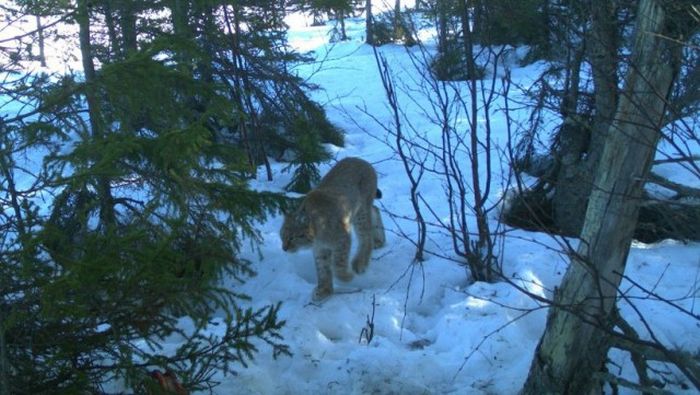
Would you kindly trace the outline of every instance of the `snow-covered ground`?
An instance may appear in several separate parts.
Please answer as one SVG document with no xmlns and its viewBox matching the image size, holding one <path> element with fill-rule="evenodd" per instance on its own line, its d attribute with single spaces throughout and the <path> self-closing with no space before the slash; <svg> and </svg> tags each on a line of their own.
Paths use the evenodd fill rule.
<svg viewBox="0 0 700 395">
<path fill-rule="evenodd" d="M 420 265 L 411 265 L 415 246 L 398 234 L 399 227 L 410 234 L 414 229 L 408 221 L 391 221 L 387 213 L 412 217 L 408 180 L 381 127 L 364 114 L 366 110 L 387 124 L 390 120 L 372 48 L 362 44 L 364 36 L 362 19 L 348 22 L 350 41 L 328 45 L 328 27 L 307 27 L 300 23 L 291 26 L 290 43 L 301 51 L 313 50 L 322 63 L 298 66 L 298 72 L 323 88 L 312 96 L 324 106 L 332 122 L 346 130 L 346 147 L 333 149 L 336 159 L 357 155 L 373 163 L 378 172 L 388 244 L 375 252 L 368 271 L 346 284 L 336 284 L 338 293 L 320 305 L 311 303 L 310 295 L 316 282 L 312 252 L 308 250 L 293 254 L 283 253 L 278 233 L 283 218 L 274 216 L 261 226 L 264 241 L 261 258 L 255 250 L 244 254 L 254 262 L 258 275 L 238 289 L 251 295 L 259 306 L 283 301 L 282 317 L 287 323 L 282 333 L 294 356 L 275 359 L 264 346 L 249 367 L 225 378 L 215 392 L 223 394 L 409 394 L 474 393 L 507 394 L 517 393 L 526 379 L 531 358 L 546 323 L 546 309 L 507 283 L 470 283 L 466 270 L 454 262 L 432 256 Z M 648 245 L 635 242 L 631 251 L 626 274 L 644 286 L 698 314 L 700 267 L 700 244 L 669 241 Z M 502 256 L 505 273 L 532 292 L 549 297 L 567 269 L 567 258 L 561 255 L 556 240 L 546 234 L 513 230 L 506 239 Z M 700 351 L 700 329 L 696 321 L 662 302 L 650 300 L 626 281 L 621 287 L 651 323 L 657 337 L 667 344 L 695 352 Z M 388 60 L 398 81 L 410 85 L 417 75 L 401 45 L 387 45 L 378 49 Z M 613 352 L 609 371 L 635 381 L 636 377 L 632 363 L 623 352 Z M 282 192 L 291 175 L 280 171 L 287 164 L 273 164 L 275 181 L 255 181 L 255 188 Z M 427 179 L 421 193 L 426 201 L 437 206 L 445 200 L 439 180 Z M 523 84 L 537 75 L 537 65 L 520 68 L 513 64 L 513 79 Z M 451 242 L 446 236 L 432 234 L 428 248 L 449 253 Z M 505 138 L 502 115 L 493 114 L 495 140 Z M 633 324 L 641 324 L 633 309 L 623 302 L 622 312 Z M 361 334 L 373 316 L 374 331 L 371 343 Z M 430 132 L 430 123 L 418 116 L 413 121 Z M 686 176 L 682 181 L 697 187 L 700 181 Z M 675 393 L 692 392 L 676 386 L 667 389 Z M 663 371 L 676 371 L 668 365 L 652 365 Z M 419 102 L 405 104 L 419 107 L 425 104 Z M 333 164 L 322 165 L 322 174 Z"/>
</svg>

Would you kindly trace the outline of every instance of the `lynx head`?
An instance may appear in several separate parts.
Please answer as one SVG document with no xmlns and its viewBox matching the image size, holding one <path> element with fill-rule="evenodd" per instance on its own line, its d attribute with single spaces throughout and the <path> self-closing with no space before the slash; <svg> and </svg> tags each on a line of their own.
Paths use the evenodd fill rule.
<svg viewBox="0 0 700 395">
<path fill-rule="evenodd" d="M 298 208 L 285 215 L 283 224 L 280 232 L 280 236 L 282 243 L 282 250 L 289 252 L 296 252 L 298 249 L 311 246 L 313 239 L 313 234 L 309 217 L 305 209 L 303 203 Z"/>
</svg>

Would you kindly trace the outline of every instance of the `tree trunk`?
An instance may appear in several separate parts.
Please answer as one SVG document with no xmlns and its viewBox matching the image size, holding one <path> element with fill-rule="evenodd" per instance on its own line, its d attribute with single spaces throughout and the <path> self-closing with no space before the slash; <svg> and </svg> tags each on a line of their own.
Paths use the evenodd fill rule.
<svg viewBox="0 0 700 395">
<path fill-rule="evenodd" d="M 591 31 L 587 40 L 588 57 L 591 64 L 594 86 L 595 114 L 590 147 L 588 156 L 593 162 L 597 163 L 603 150 L 604 135 L 608 130 L 613 121 L 619 98 L 619 84 L 617 73 L 619 66 L 618 51 L 621 38 L 618 29 L 614 2 L 610 0 L 602 1 L 598 0 L 591 6 Z"/>
<path fill-rule="evenodd" d="M 37 15 L 36 20 L 38 36 L 39 56 L 40 63 L 42 67 L 46 67 L 45 47 L 44 32 L 43 27 L 41 21 L 41 16 Z"/>
<path fill-rule="evenodd" d="M 96 75 L 93 59 L 92 47 L 90 35 L 90 21 L 89 10 L 87 0 L 78 0 L 76 17 L 79 27 L 79 35 L 80 47 L 85 78 L 85 93 L 88 110 L 92 138 L 99 140 L 104 139 L 104 130 L 102 117 L 98 98 L 95 85 Z M 104 176 L 98 176 L 96 182 L 96 187 L 99 198 L 100 206 L 100 227 L 109 227 L 116 222 L 114 209 L 114 205 L 110 182 L 108 178 Z M 101 159 L 96 156 L 95 161 L 97 162 Z"/>
<path fill-rule="evenodd" d="M 447 67 L 448 45 L 448 14 L 446 0 L 437 0 L 435 6 L 437 34 L 438 34 L 437 51 L 438 55 L 436 65 L 435 63 L 437 79 L 443 81 L 449 79 L 449 68 Z"/>
<path fill-rule="evenodd" d="M 366 0 L 365 9 L 366 7 L 366 43 L 373 46 L 375 45 L 374 32 L 373 24 L 372 5 L 371 0 Z"/>
<path fill-rule="evenodd" d="M 605 335 L 613 326 L 613 310 L 621 277 L 618 273 L 623 273 L 636 221 L 643 184 L 649 172 L 659 138 L 668 94 L 677 70 L 675 66 L 680 55 L 675 41 L 660 37 L 669 35 L 667 16 L 659 1 L 654 0 L 642 0 L 639 6 L 633 53 L 623 95 L 618 106 L 615 119 L 610 127 L 590 198 L 578 250 L 572 257 L 570 266 L 554 299 L 554 304 L 550 311 L 546 329 L 538 345 L 523 392 L 529 394 L 572 393 L 589 394 L 597 388 L 593 374 L 604 366 L 609 348 Z"/>
<path fill-rule="evenodd" d="M 10 395 L 9 384 L 9 362 L 7 354 L 5 338 L 5 334 L 3 318 L 2 314 L 0 314 L 0 395 Z"/>
<path fill-rule="evenodd" d="M 137 42 L 136 19 L 134 12 L 134 5 L 132 0 L 122 0 L 118 2 L 119 22 L 122 34 L 122 51 L 126 57 L 129 53 L 137 52 Z"/>
<path fill-rule="evenodd" d="M 229 7 L 225 8 L 224 16 L 228 29 L 233 39 L 231 43 L 231 49 L 233 56 L 233 87 L 232 94 L 239 108 L 239 117 L 238 122 L 241 140 L 247 155 L 251 175 L 255 176 L 258 164 L 264 163 L 268 182 L 272 180 L 272 171 L 265 145 L 263 144 L 262 127 L 253 102 L 253 96 L 244 92 L 251 92 L 255 89 L 245 69 L 246 62 L 244 58 L 242 45 L 239 40 L 242 35 L 240 9 L 231 6 L 229 15 Z"/>
<path fill-rule="evenodd" d="M 344 41 L 348 40 L 345 23 L 345 12 L 344 10 L 340 10 L 337 12 L 337 16 L 340 23 L 341 30 L 341 34 L 340 41 Z"/>
<path fill-rule="evenodd" d="M 114 12 L 112 8 L 112 1 L 107 0 L 103 3 L 105 19 L 105 23 L 107 28 L 110 46 L 110 57 L 120 57 L 121 51 L 117 33 L 116 24 L 114 17 Z"/>
<path fill-rule="evenodd" d="M 395 0 L 394 9 L 394 38 L 402 38 L 404 33 L 402 29 L 401 12 L 401 0 Z"/>
<path fill-rule="evenodd" d="M 560 132 L 559 166 L 553 200 L 554 215 L 557 225 L 564 235 L 579 236 L 582 228 L 594 175 L 599 164 L 605 139 L 605 135 L 611 124 L 616 111 L 619 91 L 617 78 L 619 33 L 616 24 L 616 17 L 612 0 L 597 1 L 590 7 L 591 15 L 591 31 L 587 34 L 585 42 L 573 56 L 572 78 L 568 88 L 569 93 L 564 98 L 561 111 L 565 121 Z M 578 119 L 576 112 L 579 99 L 578 90 L 580 68 L 585 50 L 593 73 L 595 108 L 592 126 Z"/>
<path fill-rule="evenodd" d="M 447 18 L 448 18 L 446 9 L 445 0 L 438 0 L 436 5 L 437 9 L 438 27 L 438 51 L 439 55 L 444 56 L 446 55 L 448 50 L 447 45 L 447 37 L 448 27 Z"/>
<path fill-rule="evenodd" d="M 87 85 L 86 90 L 86 98 L 88 105 L 90 116 L 90 122 L 93 135 L 101 135 L 101 123 L 98 122 L 99 116 L 97 112 L 99 107 L 92 84 L 96 78 L 96 73 L 94 64 L 90 34 L 90 27 L 89 14 L 87 0 L 78 0 L 76 17 L 79 27 L 79 38 L 83 69 L 85 76 L 85 81 Z"/>
<path fill-rule="evenodd" d="M 189 37 L 189 28 L 188 21 L 189 7 L 186 0 L 174 0 L 170 9 L 174 32 L 177 36 Z"/>
<path fill-rule="evenodd" d="M 322 13 L 316 9 L 311 10 L 313 20 L 312 25 L 313 26 L 321 26 L 325 25 L 325 24 Z"/>
<path fill-rule="evenodd" d="M 580 95 L 579 88 L 581 68 L 584 58 L 583 49 L 576 49 L 569 57 L 567 68 L 570 75 L 567 79 L 566 88 L 562 102 L 561 111 L 564 120 L 558 135 L 559 146 L 556 154 L 559 167 L 556 176 L 556 181 L 552 203 L 552 209 L 558 230 L 563 234 L 576 237 L 580 235 L 593 180 L 594 173 L 598 163 L 588 159 L 590 150 L 591 132 L 587 125 L 583 125 L 576 114 L 576 109 Z"/>
</svg>

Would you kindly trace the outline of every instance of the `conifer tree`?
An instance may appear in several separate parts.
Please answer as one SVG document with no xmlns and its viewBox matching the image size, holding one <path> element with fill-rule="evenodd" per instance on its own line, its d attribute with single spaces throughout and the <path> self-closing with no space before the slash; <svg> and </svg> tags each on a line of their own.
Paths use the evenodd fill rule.
<svg viewBox="0 0 700 395">
<path fill-rule="evenodd" d="M 120 382 L 138 392 L 154 384 L 147 374 L 155 369 L 172 371 L 190 391 L 215 386 L 213 373 L 237 370 L 252 358 L 260 344 L 268 344 L 275 356 L 289 352 L 280 337 L 279 304 L 254 309 L 246 307 L 249 298 L 226 284 L 255 274 L 252 264 L 238 257 L 243 240 L 259 241 L 255 223 L 279 208 L 283 200 L 276 195 L 251 191 L 246 184 L 252 170 L 276 143 L 304 153 L 302 170 L 314 175 L 314 162 L 322 158 L 321 140 L 342 144 L 342 135 L 328 123 L 321 108 L 308 100 L 300 80 L 288 73 L 287 62 L 300 58 L 285 46 L 281 4 L 191 1 L 153 2 L 80 1 L 75 8 L 63 1 L 50 4 L 79 25 L 84 70 L 74 75 L 26 76 L 4 83 L 3 90 L 27 105 L 1 120 L 0 167 L 0 204 L 9 208 L 0 219 L 0 389 L 11 393 L 100 392 L 106 383 Z M 164 341 L 173 335 L 183 339 L 177 349 L 163 349 Z M 166 8 L 174 11 L 172 21 L 153 16 Z M 315 125 L 312 133 L 305 136 L 299 122 Z"/>
<path fill-rule="evenodd" d="M 311 120 L 300 117 L 295 122 L 293 130 L 295 142 L 294 158 L 287 169 L 296 166 L 291 182 L 286 186 L 286 190 L 301 193 L 305 193 L 312 189 L 320 181 L 320 174 L 315 164 L 320 161 L 324 161 L 330 159 L 330 154 L 320 144 L 321 136 L 319 130 Z"/>
</svg>

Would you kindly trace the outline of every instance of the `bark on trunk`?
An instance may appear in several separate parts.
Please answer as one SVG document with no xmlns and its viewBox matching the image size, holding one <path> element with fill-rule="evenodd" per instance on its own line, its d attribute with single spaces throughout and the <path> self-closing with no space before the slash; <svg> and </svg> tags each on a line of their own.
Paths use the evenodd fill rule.
<svg viewBox="0 0 700 395">
<path fill-rule="evenodd" d="M 587 204 L 587 198 L 590 192 L 590 186 L 593 180 L 595 165 L 590 161 L 586 160 L 591 138 L 590 130 L 577 119 L 576 110 L 580 94 L 579 88 L 581 69 L 584 59 L 584 48 L 577 48 L 568 55 L 568 75 L 566 81 L 566 89 L 560 110 L 563 116 L 564 120 L 559 133 L 559 148 L 557 159 L 559 166 L 552 202 L 553 213 L 558 227 L 563 234 L 574 236 L 578 236 L 582 228 Z"/>
<path fill-rule="evenodd" d="M 120 44 L 118 38 L 116 24 L 114 16 L 114 13 L 111 2 L 110 0 L 104 1 L 104 8 L 105 22 L 107 29 L 109 39 L 110 47 L 110 55 L 116 58 L 120 56 L 121 54 Z"/>
<path fill-rule="evenodd" d="M 123 0 L 119 2 L 119 21 L 123 39 L 122 50 L 126 57 L 129 53 L 137 52 L 137 35 L 136 18 L 134 14 L 134 5 L 132 0 Z"/>
<path fill-rule="evenodd" d="M 617 75 L 618 59 L 617 55 L 619 36 L 614 1 L 604 0 L 591 5 L 591 31 L 587 34 L 585 44 L 578 53 L 573 54 L 574 66 L 570 86 L 571 94 L 564 98 L 562 113 L 566 120 L 560 133 L 560 164 L 553 201 L 555 219 L 559 227 L 564 234 L 576 236 L 580 235 L 583 224 L 594 175 L 599 164 L 607 132 L 612 122 L 617 106 L 619 92 Z M 594 86 L 595 111 L 592 125 L 584 124 L 575 117 L 579 98 L 578 91 L 580 69 L 584 50 L 591 65 Z"/>
<path fill-rule="evenodd" d="M 41 21 L 41 16 L 37 15 L 36 18 L 36 22 L 38 35 L 39 57 L 40 63 L 42 67 L 46 67 L 45 46 L 44 34 L 44 30 Z"/>
<path fill-rule="evenodd" d="M 88 108 L 89 120 L 92 136 L 94 139 L 99 140 L 104 138 L 104 131 L 102 117 L 95 87 L 96 73 L 94 64 L 90 34 L 89 11 L 87 0 L 78 0 L 76 17 L 79 27 L 79 37 L 82 61 L 85 77 L 85 95 Z M 100 226 L 104 228 L 114 225 L 116 221 L 115 217 L 113 197 L 111 191 L 111 187 L 109 179 L 103 176 L 97 176 L 96 187 L 99 198 L 100 206 Z M 100 160 L 99 154 L 96 154 L 95 163 Z"/>
<path fill-rule="evenodd" d="M 371 0 L 366 0 L 365 8 L 366 10 L 366 43 L 373 46 L 375 45 L 374 32 L 373 23 L 374 23 L 373 19 L 372 10 L 372 4 Z"/>
<path fill-rule="evenodd" d="M 588 394 L 597 389 L 593 374 L 604 366 L 608 349 L 605 331 L 612 328 L 614 307 L 620 278 L 617 273 L 623 273 L 638 212 L 643 183 L 648 174 L 659 137 L 667 96 L 676 72 L 675 64 L 679 54 L 673 41 L 660 37 L 668 34 L 666 16 L 661 3 L 655 0 L 642 0 L 639 7 L 632 63 L 627 76 L 624 93 L 617 108 L 616 118 L 609 130 L 586 214 L 580 245 L 554 299 L 554 307 L 550 310 L 546 330 L 538 345 L 523 392 L 527 394 L 572 393 Z"/>
<path fill-rule="evenodd" d="M 340 41 L 344 41 L 348 40 L 345 23 L 345 10 L 341 10 L 337 12 L 337 15 L 340 23 L 341 31 L 341 36 Z"/>
<path fill-rule="evenodd" d="M 618 30 L 614 2 L 610 0 L 602 1 L 598 0 L 591 8 L 591 32 L 588 39 L 588 53 L 591 64 L 594 86 L 595 112 L 589 157 L 593 157 L 593 161 L 597 162 L 602 152 L 605 135 L 613 121 L 619 98 L 618 78 L 617 73 L 619 66 L 618 52 L 620 37 Z"/>
<path fill-rule="evenodd" d="M 404 33 L 402 29 L 401 14 L 401 0 L 395 0 L 394 9 L 394 38 L 402 38 Z"/>
<path fill-rule="evenodd" d="M 447 12 L 445 2 L 445 0 L 437 0 L 436 9 L 437 7 L 438 31 L 438 51 L 439 55 L 444 56 L 447 54 L 447 32 L 448 28 L 447 19 Z"/>
<path fill-rule="evenodd" d="M 9 370 L 9 361 L 7 355 L 4 328 L 3 318 L 0 313 L 0 395 L 10 395 L 8 374 Z"/>
<path fill-rule="evenodd" d="M 188 16 L 189 10 L 187 2 L 184 0 L 174 0 L 174 1 L 170 10 L 172 15 L 171 16 L 173 24 L 174 32 L 176 35 L 184 37 L 189 37 L 189 33 Z"/>
</svg>

